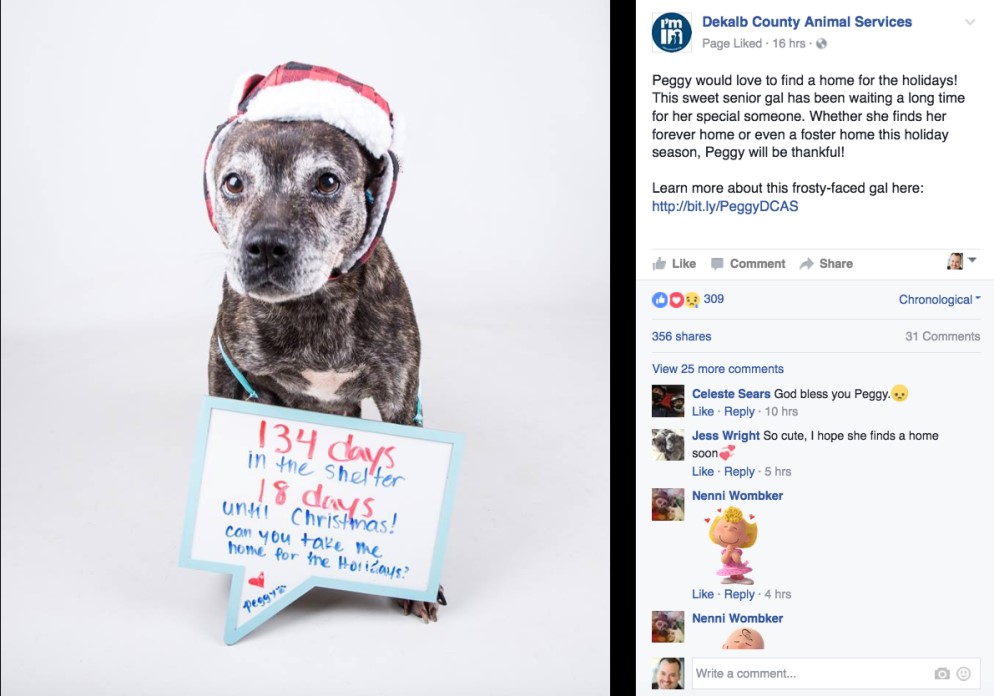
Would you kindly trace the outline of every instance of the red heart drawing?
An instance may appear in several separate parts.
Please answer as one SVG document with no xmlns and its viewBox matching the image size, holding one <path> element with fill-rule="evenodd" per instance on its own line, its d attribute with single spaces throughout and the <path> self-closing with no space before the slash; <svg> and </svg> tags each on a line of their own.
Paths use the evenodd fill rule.
<svg viewBox="0 0 994 696">
<path fill-rule="evenodd" d="M 750 514 L 749 517 L 750 519 L 754 519 L 754 515 L 752 514 Z"/>
<path fill-rule="evenodd" d="M 706 518 L 705 517 L 705 522 L 708 523 L 712 520 L 711 519 L 710 517 Z"/>
<path fill-rule="evenodd" d="M 260 572 L 260 573 L 257 577 L 249 578 L 248 583 L 251 585 L 259 587 L 264 589 L 264 585 L 265 579 L 264 572 Z"/>
<path fill-rule="evenodd" d="M 720 513 L 722 510 L 720 507 L 719 509 L 716 510 Z"/>
<path fill-rule="evenodd" d="M 719 457 L 723 460 L 727 461 L 728 459 L 731 455 L 731 453 L 727 451 L 722 451 L 719 453 Z"/>
<path fill-rule="evenodd" d="M 736 448 L 736 446 L 731 444 L 725 446 L 730 451 L 734 451 Z"/>
</svg>

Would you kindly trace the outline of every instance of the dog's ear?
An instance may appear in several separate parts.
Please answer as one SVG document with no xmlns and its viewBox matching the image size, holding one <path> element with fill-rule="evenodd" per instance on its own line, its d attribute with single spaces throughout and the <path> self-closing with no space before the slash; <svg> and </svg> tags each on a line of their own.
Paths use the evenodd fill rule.
<svg viewBox="0 0 994 696">
<path fill-rule="evenodd" d="M 265 75 L 254 74 L 244 75 L 244 79 L 238 81 L 232 94 L 231 103 L 229 107 L 230 112 L 236 114 L 242 112 L 242 105 L 253 92 L 258 85 L 265 79 Z"/>
<path fill-rule="evenodd" d="M 374 160 L 370 169 L 371 173 L 366 182 L 365 195 L 367 210 L 367 219 L 363 236 L 355 250 L 343 260 L 342 268 L 350 269 L 366 261 L 375 249 L 383 232 L 388 212 L 395 192 L 399 163 L 394 153 L 389 151 L 378 160 Z"/>
</svg>

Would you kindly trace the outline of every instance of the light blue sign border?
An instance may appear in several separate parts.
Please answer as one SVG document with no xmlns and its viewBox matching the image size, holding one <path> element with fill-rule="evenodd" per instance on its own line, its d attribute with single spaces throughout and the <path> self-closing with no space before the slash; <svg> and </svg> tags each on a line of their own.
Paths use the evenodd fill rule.
<svg viewBox="0 0 994 696">
<path fill-rule="evenodd" d="M 205 396 L 202 401 L 195 454 L 189 488 L 179 566 L 233 575 L 223 640 L 230 646 L 250 633 L 313 587 L 321 587 L 421 601 L 436 601 L 446 546 L 457 477 L 463 450 L 463 438 L 460 434 L 362 419 L 353 418 L 215 397 Z M 393 435 L 406 438 L 448 443 L 452 446 L 427 589 L 423 592 L 352 581 L 313 576 L 262 609 L 259 614 L 240 627 L 236 627 L 241 591 L 244 585 L 244 566 L 193 559 L 191 553 L 203 472 L 203 468 L 211 415 L 215 409 L 264 416 L 268 416 L 353 430 Z"/>
</svg>

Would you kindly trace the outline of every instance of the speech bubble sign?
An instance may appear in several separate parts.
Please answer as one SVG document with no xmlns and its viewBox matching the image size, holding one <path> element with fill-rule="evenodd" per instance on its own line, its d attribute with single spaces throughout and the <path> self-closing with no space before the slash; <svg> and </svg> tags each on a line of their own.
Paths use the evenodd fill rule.
<svg viewBox="0 0 994 696">
<path fill-rule="evenodd" d="M 202 405 L 181 550 L 180 566 L 232 574 L 224 640 L 229 646 L 244 637 L 315 586 L 422 601 L 436 601 L 463 441 L 459 434 L 206 396 Z"/>
</svg>

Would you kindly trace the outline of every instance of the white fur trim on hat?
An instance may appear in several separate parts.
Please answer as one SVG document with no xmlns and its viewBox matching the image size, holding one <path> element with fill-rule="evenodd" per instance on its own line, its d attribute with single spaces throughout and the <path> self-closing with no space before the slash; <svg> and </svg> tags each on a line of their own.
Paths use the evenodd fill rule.
<svg viewBox="0 0 994 696">
<path fill-rule="evenodd" d="M 285 120 L 319 120 L 339 128 L 356 139 L 376 158 L 382 157 L 390 149 L 393 133 L 389 115 L 377 104 L 346 85 L 321 80 L 303 80 L 265 88 L 258 92 L 247 105 L 246 113 L 239 117 L 239 121 Z"/>
<path fill-rule="evenodd" d="M 399 159 L 404 156 L 404 149 L 406 142 L 406 135 L 407 131 L 406 120 L 403 116 L 404 115 L 392 110 L 392 138 L 389 150 Z"/>
</svg>

